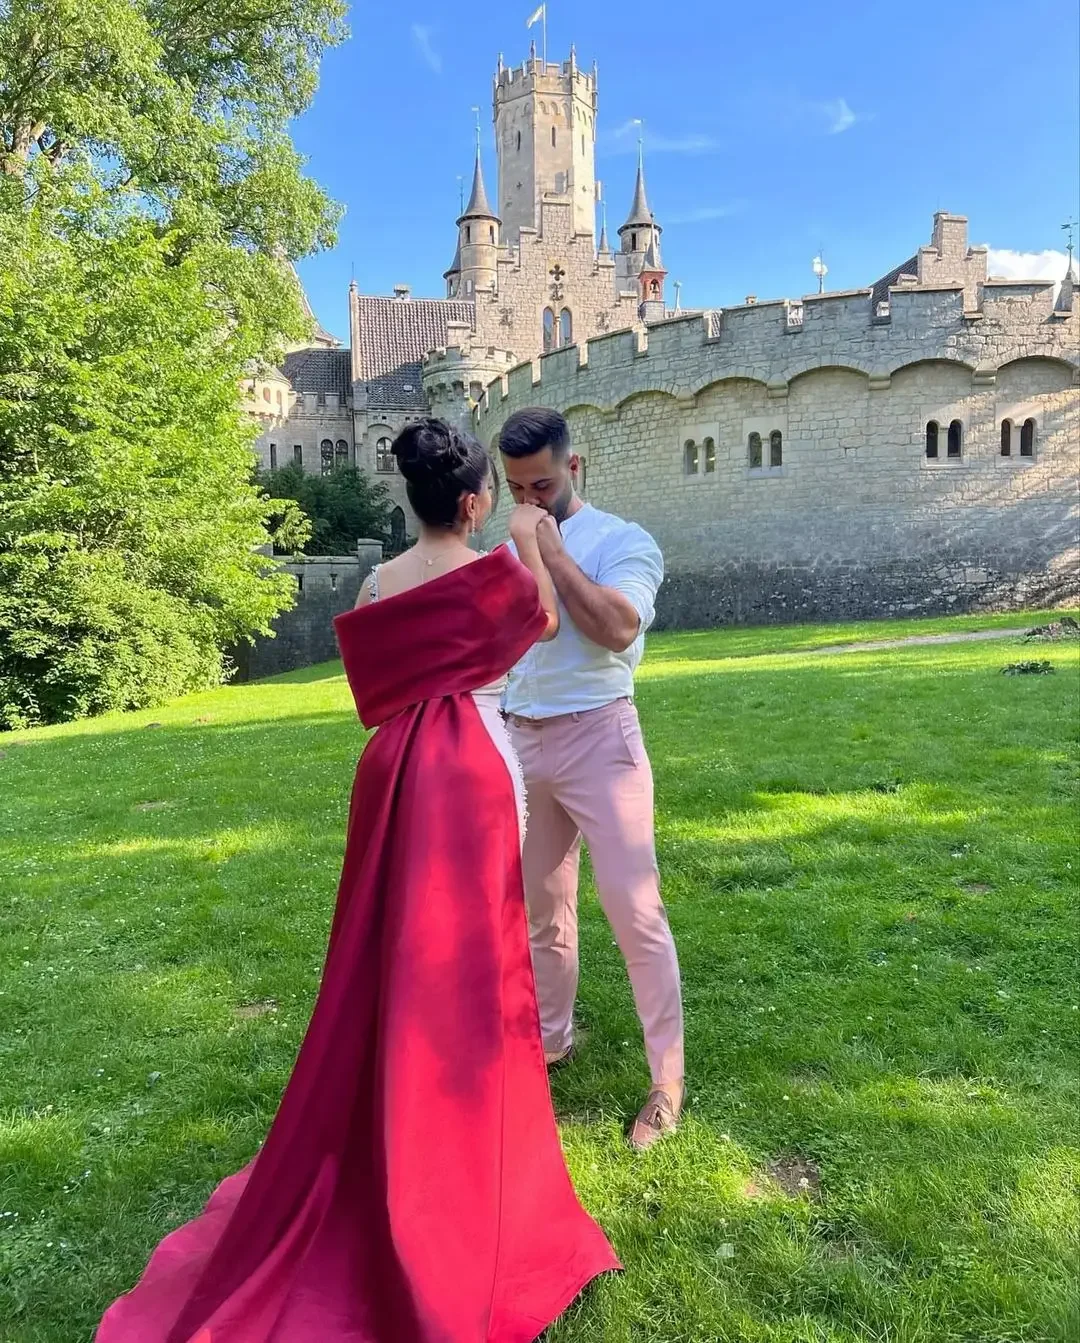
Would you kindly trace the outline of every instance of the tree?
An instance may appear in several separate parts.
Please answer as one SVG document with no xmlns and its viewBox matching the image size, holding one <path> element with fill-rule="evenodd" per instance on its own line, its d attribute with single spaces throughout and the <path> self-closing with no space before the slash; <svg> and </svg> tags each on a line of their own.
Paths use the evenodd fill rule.
<svg viewBox="0 0 1080 1343">
<path fill-rule="evenodd" d="M 342 36 L 341 0 L 144 0 L 0 0 L 0 727 L 52 721 L 111 708 L 136 707 L 219 680 L 227 670 L 223 649 L 261 630 L 292 600 L 292 581 L 264 556 L 270 505 L 251 480 L 255 425 L 241 413 L 240 378 L 306 332 L 295 276 L 285 261 L 332 242 L 337 210 L 303 171 L 286 129 L 311 98 L 322 50 Z"/>
<path fill-rule="evenodd" d="M 354 553 L 357 539 L 389 540 L 392 499 L 384 483 L 374 481 L 355 467 L 341 467 L 324 476 L 306 474 L 298 465 L 291 465 L 259 475 L 259 484 L 273 500 L 294 500 L 310 521 L 310 536 L 302 546 L 303 553 L 310 555 L 341 555 Z M 284 551 L 291 548 L 283 533 L 274 539 L 276 548 Z"/>
</svg>

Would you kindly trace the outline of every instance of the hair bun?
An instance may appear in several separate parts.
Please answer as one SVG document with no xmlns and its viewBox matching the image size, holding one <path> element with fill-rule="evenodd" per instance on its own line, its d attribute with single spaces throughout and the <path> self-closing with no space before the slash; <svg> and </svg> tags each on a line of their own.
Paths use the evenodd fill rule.
<svg viewBox="0 0 1080 1343">
<path fill-rule="evenodd" d="M 407 426 L 393 442 L 392 451 L 402 475 L 407 480 L 415 483 L 433 480 L 451 475 L 467 462 L 469 455 L 469 442 L 452 427 L 439 419 L 425 418 Z"/>
</svg>

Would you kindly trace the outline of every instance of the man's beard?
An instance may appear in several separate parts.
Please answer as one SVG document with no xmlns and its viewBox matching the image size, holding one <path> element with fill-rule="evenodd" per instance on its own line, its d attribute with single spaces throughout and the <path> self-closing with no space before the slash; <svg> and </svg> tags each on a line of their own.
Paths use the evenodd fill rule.
<svg viewBox="0 0 1080 1343">
<path fill-rule="evenodd" d="M 558 498 L 553 501 L 548 510 L 551 515 L 560 526 L 567 518 L 574 496 L 573 481 L 568 481 L 565 490 Z"/>
</svg>

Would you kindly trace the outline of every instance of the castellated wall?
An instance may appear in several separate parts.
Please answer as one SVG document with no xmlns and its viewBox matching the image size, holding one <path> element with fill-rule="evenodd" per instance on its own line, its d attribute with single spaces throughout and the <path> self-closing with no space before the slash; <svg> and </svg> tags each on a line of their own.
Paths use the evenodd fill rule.
<svg viewBox="0 0 1080 1343">
<path fill-rule="evenodd" d="M 1080 324 L 1077 313 L 1053 314 L 1051 285 L 987 282 L 976 314 L 962 284 L 893 288 L 887 318 L 871 316 L 869 290 L 743 307 L 666 321 L 641 332 L 618 332 L 519 366 L 491 384 L 475 414 L 477 432 L 492 447 L 509 413 L 528 405 L 545 405 L 565 412 L 586 467 L 584 492 L 592 503 L 640 522 L 657 537 L 669 569 L 657 614 L 661 625 L 686 626 L 998 609 L 1058 602 L 1078 596 L 1077 472 L 1080 465 Z M 940 424 L 939 458 L 926 456 L 926 425 Z M 1032 456 L 1020 456 L 1020 426 L 1034 420 Z M 948 425 L 960 422 L 960 456 L 948 456 Z M 1001 421 L 1012 421 L 1011 454 L 1002 456 Z M 771 435 L 779 432 L 781 463 L 771 466 Z M 753 466 L 749 445 L 761 435 L 762 465 Z"/>
</svg>

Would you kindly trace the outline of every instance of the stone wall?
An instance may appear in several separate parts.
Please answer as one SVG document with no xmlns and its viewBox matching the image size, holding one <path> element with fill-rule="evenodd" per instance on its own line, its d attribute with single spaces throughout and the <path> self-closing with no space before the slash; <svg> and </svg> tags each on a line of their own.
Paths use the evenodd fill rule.
<svg viewBox="0 0 1080 1343">
<path fill-rule="evenodd" d="M 333 617 L 354 607 L 362 583 L 382 557 L 382 544 L 377 541 L 360 540 L 355 555 L 334 557 L 304 557 L 282 565 L 297 581 L 296 602 L 292 609 L 280 615 L 274 625 L 275 638 L 257 637 L 254 645 L 246 645 L 232 652 L 238 668 L 236 680 L 247 681 L 291 671 L 336 658 L 338 654 L 333 628 Z"/>
<path fill-rule="evenodd" d="M 595 504 L 634 519 L 655 533 L 670 569 L 659 609 L 660 624 L 685 626 L 1001 608 L 1066 600 L 1078 595 L 1076 483 L 1080 440 L 1077 313 L 1054 314 L 1050 284 L 986 284 L 977 314 L 962 283 L 893 288 L 888 319 L 871 315 L 869 290 L 804 299 L 801 304 L 755 304 L 610 335 L 521 366 L 490 386 L 474 418 L 482 441 L 493 446 L 508 414 L 531 403 L 563 410 L 587 465 L 587 495 Z M 1036 422 L 1033 456 L 1001 455 L 1001 420 Z M 931 419 L 941 425 L 939 458 L 926 456 L 926 426 Z M 947 455 L 947 430 L 960 422 L 960 456 Z M 770 467 L 770 435 L 780 433 L 781 462 Z M 763 439 L 762 466 L 751 464 L 752 434 Z"/>
</svg>

